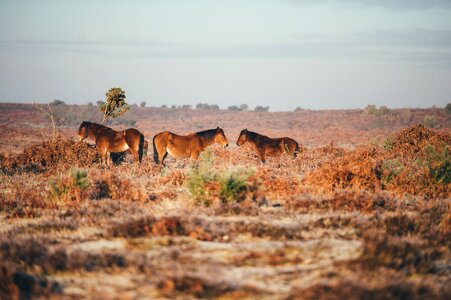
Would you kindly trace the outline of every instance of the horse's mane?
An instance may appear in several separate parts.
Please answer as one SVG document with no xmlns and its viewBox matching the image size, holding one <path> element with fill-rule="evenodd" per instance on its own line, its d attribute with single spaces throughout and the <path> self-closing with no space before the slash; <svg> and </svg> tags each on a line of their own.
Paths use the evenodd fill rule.
<svg viewBox="0 0 451 300">
<path fill-rule="evenodd" d="M 96 132 L 100 130 L 105 130 L 105 129 L 109 130 L 113 130 L 112 129 L 108 127 L 101 124 L 85 121 L 83 121 L 79 128 L 79 130 L 83 127 L 85 127 L 92 130 Z"/>
<path fill-rule="evenodd" d="M 217 128 L 215 129 L 211 129 L 198 132 L 196 132 L 196 135 L 200 136 L 201 138 L 208 139 L 213 139 L 217 132 Z"/>
<path fill-rule="evenodd" d="M 262 135 L 258 133 L 247 130 L 246 134 L 249 139 L 253 141 L 254 141 L 259 137 L 268 138 L 270 138 L 264 135 Z"/>
</svg>

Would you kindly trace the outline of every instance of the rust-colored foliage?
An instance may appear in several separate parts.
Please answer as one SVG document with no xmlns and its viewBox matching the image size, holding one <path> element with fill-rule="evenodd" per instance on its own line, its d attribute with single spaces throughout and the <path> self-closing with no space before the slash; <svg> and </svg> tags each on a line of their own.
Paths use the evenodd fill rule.
<svg viewBox="0 0 451 300">
<path fill-rule="evenodd" d="M 115 174 L 111 172 L 106 172 L 106 173 L 94 175 L 93 179 L 93 186 L 90 194 L 90 198 L 94 199 L 98 199 L 109 198 L 115 200 L 123 200 L 140 201 L 142 202 L 147 200 L 147 196 L 140 187 L 133 183 L 128 179 Z"/>
<path fill-rule="evenodd" d="M 336 189 L 346 189 L 348 188 L 375 191 L 380 188 L 380 183 L 378 177 L 377 159 L 380 155 L 380 150 L 374 146 L 361 146 L 356 149 L 334 160 L 327 161 L 318 169 L 305 178 L 304 182 L 305 184 L 317 186 L 329 191 Z"/>
<path fill-rule="evenodd" d="M 448 176 L 451 119 L 440 108 L 414 109 L 402 120 L 398 109 L 382 115 L 366 115 L 360 110 L 334 111 L 306 111 L 265 113 L 131 107 L 130 113 L 150 144 L 152 135 L 163 130 L 185 133 L 219 125 L 225 128 L 230 148 L 210 147 L 215 159 L 202 173 L 201 190 L 211 202 L 210 206 L 196 205 L 188 188 L 196 162 L 168 157 L 165 166 L 155 165 L 150 152 L 139 165 L 127 158 L 120 164 L 102 168 L 96 162 L 96 147 L 63 139 L 42 143 L 42 137 L 50 133 L 25 105 L 0 104 L 2 137 L 8 142 L 0 145 L 0 246 L 0 298 L 140 298 L 153 297 L 180 298 L 373 299 L 450 299 L 449 279 L 451 222 Z M 289 156 L 270 158 L 263 165 L 251 148 L 234 146 L 239 133 L 245 126 L 269 136 L 292 136 L 305 146 L 296 158 Z M 433 130 L 421 126 L 403 127 L 423 121 L 425 115 L 433 115 L 440 127 Z M 73 137 L 82 115 L 74 114 L 69 127 L 61 131 L 62 137 Z M 70 169 L 82 166 L 81 173 L 71 179 Z M 113 127 L 125 129 L 119 117 Z M 80 111 L 78 106 L 67 106 L 67 110 Z"/>
<path fill-rule="evenodd" d="M 176 277 L 168 278 L 158 283 L 158 287 L 160 291 L 163 295 L 167 297 L 171 296 L 174 297 L 178 293 L 193 295 L 200 298 L 207 298 L 223 296 L 227 297 L 227 294 L 235 290 L 234 288 L 224 283 L 211 283 L 206 281 L 205 279 L 191 276 L 184 276 L 180 277 Z"/>
<path fill-rule="evenodd" d="M 363 284 L 357 284 L 351 281 L 343 280 L 338 282 L 328 283 L 321 283 L 315 284 L 305 289 L 296 289 L 288 299 L 298 299 L 302 294 L 302 299 L 313 300 L 338 300 L 347 299 L 351 300 L 370 299 L 410 299 L 414 300 L 429 299 L 446 299 L 447 291 L 443 290 L 437 291 L 427 285 L 421 284 L 398 282 L 392 282 L 383 284 L 379 284 L 375 286 L 367 286 Z"/>
<path fill-rule="evenodd" d="M 37 145 L 26 148 L 21 154 L 4 157 L 1 161 L 1 168 L 8 173 L 23 172 L 31 172 L 38 173 L 56 169 L 58 167 L 62 169 L 75 166 L 88 166 L 93 164 L 97 159 L 97 152 L 95 148 L 83 142 L 77 142 L 67 139 L 59 139 L 55 141 L 47 141 Z"/>
<path fill-rule="evenodd" d="M 386 149 L 373 145 L 362 145 L 334 160 L 328 160 L 304 179 L 305 184 L 321 188 L 328 192 L 338 189 L 351 189 L 373 191 L 384 189 L 401 194 L 405 193 L 424 196 L 428 198 L 449 196 L 450 190 L 450 184 L 446 182 L 437 182 L 431 173 L 431 163 L 426 161 L 427 148 L 432 147 L 437 151 L 445 151 L 443 147 L 449 147 L 450 138 L 448 134 L 439 134 L 421 125 L 416 125 L 403 130 L 387 141 Z"/>
<path fill-rule="evenodd" d="M 55 209 L 59 206 L 55 202 L 51 201 L 47 198 L 46 194 L 42 187 L 28 188 L 24 188 L 20 186 L 16 186 L 10 194 L 2 195 L 0 197 L 0 211 L 5 212 L 8 216 L 13 217 L 33 217 L 41 215 L 41 209 Z"/>
<path fill-rule="evenodd" d="M 170 172 L 167 175 L 163 176 L 159 179 L 160 183 L 160 184 L 164 185 L 168 184 L 177 186 L 181 186 L 185 183 L 186 179 L 186 175 L 181 171 L 179 170 L 175 170 Z"/>
<path fill-rule="evenodd" d="M 440 150 L 443 144 L 447 144 L 449 146 L 451 143 L 451 135 L 447 133 L 440 134 L 433 130 L 427 128 L 422 125 L 415 125 L 400 131 L 395 136 L 391 138 L 391 144 L 388 150 L 388 157 L 393 157 L 402 158 L 410 160 L 413 160 L 424 157 L 424 148 L 429 145 L 433 146 L 436 150 Z"/>
<path fill-rule="evenodd" d="M 153 236 L 176 235 L 185 235 L 185 230 L 182 225 L 178 218 L 172 217 L 164 217 L 159 219 L 148 217 L 133 221 L 127 222 L 114 226 L 110 230 L 110 234 L 114 236 L 136 237 L 141 236 Z"/>
</svg>

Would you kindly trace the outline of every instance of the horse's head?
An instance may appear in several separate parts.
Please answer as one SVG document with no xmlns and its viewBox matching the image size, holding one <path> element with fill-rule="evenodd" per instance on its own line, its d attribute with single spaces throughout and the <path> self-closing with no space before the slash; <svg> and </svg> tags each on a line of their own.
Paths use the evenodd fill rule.
<svg viewBox="0 0 451 300">
<path fill-rule="evenodd" d="M 88 134 L 87 122 L 83 121 L 80 126 L 78 132 L 78 136 L 80 141 L 82 141 L 88 137 L 89 133 Z"/>
<path fill-rule="evenodd" d="M 216 132 L 214 138 L 214 142 L 219 144 L 223 146 L 224 148 L 228 146 L 228 141 L 223 130 L 223 129 L 218 126 L 216 129 Z"/>
<path fill-rule="evenodd" d="M 237 141 L 237 145 L 240 146 L 244 144 L 247 140 L 248 136 L 247 138 L 247 133 L 248 133 L 247 129 L 245 129 L 241 131 Z"/>
</svg>

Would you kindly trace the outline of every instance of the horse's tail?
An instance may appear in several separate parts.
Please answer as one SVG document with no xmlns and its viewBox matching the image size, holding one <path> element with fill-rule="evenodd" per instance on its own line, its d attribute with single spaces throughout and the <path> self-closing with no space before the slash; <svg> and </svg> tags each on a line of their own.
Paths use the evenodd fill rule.
<svg viewBox="0 0 451 300">
<path fill-rule="evenodd" d="M 142 161 L 143 153 L 144 140 L 144 136 L 141 132 L 140 134 L 140 138 L 138 151 L 139 161 L 140 162 Z"/>
<path fill-rule="evenodd" d="M 153 146 L 154 156 L 154 160 L 156 164 L 159 164 L 159 157 L 155 142 L 155 140 L 157 136 L 156 134 L 153 138 Z"/>
<path fill-rule="evenodd" d="M 296 158 L 297 158 L 297 157 L 300 152 L 300 148 L 298 142 L 295 141 L 296 145 L 295 150 L 293 154 L 293 157 Z"/>
</svg>

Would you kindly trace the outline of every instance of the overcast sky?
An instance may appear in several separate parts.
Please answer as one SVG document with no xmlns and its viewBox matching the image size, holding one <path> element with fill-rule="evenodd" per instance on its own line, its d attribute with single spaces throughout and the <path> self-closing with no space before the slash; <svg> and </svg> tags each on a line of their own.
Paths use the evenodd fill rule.
<svg viewBox="0 0 451 300">
<path fill-rule="evenodd" d="M 43 102 L 60 99 L 68 103 L 85 103 L 104 99 L 105 92 L 111 87 L 119 86 L 125 90 L 129 103 L 145 101 L 151 106 L 193 104 L 205 102 L 223 107 L 245 103 L 252 107 L 259 105 L 271 106 L 271 110 L 291 110 L 297 107 L 316 109 L 361 108 L 369 104 L 386 105 L 390 107 L 417 107 L 444 106 L 451 101 L 451 1 L 431 0 L 367 0 L 240 0 L 215 1 L 211 0 L 97 1 L 0 1 L 0 102 Z"/>
</svg>

